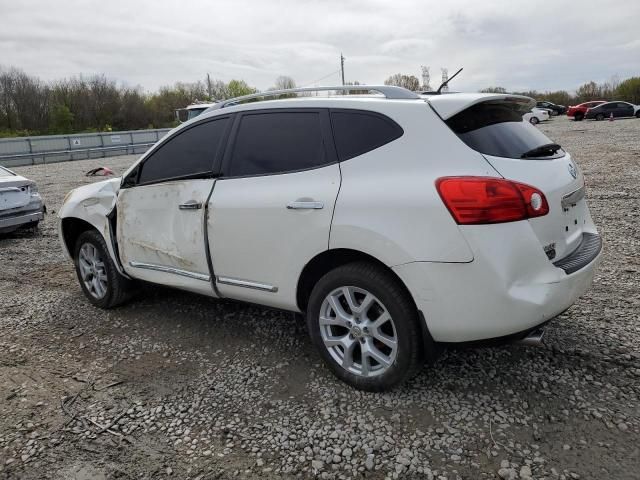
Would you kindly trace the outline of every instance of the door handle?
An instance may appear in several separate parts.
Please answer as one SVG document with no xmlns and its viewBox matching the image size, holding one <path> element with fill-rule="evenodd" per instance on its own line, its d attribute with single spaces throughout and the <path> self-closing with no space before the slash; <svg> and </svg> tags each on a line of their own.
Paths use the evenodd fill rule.
<svg viewBox="0 0 640 480">
<path fill-rule="evenodd" d="M 324 202 L 314 201 L 294 201 L 287 204 L 286 209 L 322 209 L 324 206 Z"/>
<path fill-rule="evenodd" d="M 179 205 L 179 209 L 182 210 L 197 210 L 202 208 L 202 203 L 200 203 L 192 200 L 190 201 L 189 201 Z"/>
</svg>

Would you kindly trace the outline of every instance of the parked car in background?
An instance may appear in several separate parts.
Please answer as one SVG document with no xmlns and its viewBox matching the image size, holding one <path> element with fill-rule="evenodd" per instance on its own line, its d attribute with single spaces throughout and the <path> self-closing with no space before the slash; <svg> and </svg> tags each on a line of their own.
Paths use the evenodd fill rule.
<svg viewBox="0 0 640 480">
<path fill-rule="evenodd" d="M 194 118 L 201 114 L 206 110 L 214 105 L 217 102 L 197 102 L 187 106 L 187 107 L 175 110 L 176 119 L 181 123 L 185 122 Z"/>
<path fill-rule="evenodd" d="M 529 121 L 531 124 L 536 125 L 541 122 L 549 120 L 550 116 L 549 112 L 545 109 L 541 109 L 534 107 L 531 111 L 524 114 L 522 119 Z"/>
<path fill-rule="evenodd" d="M 17 174 L 6 168 L 0 166 L 0 234 L 8 233 L 23 227 L 36 227 L 43 218 L 46 209 L 35 182 Z"/>
<path fill-rule="evenodd" d="M 548 101 L 537 101 L 536 103 L 536 107 L 549 109 L 553 112 L 552 116 L 561 115 L 565 113 L 567 109 L 566 107 L 562 105 L 558 105 Z"/>
<path fill-rule="evenodd" d="M 586 204 L 583 175 L 569 154 L 521 117 L 535 104 L 531 98 L 508 94 L 470 94 L 422 95 L 393 86 L 357 86 L 383 95 L 290 98 L 239 104 L 238 98 L 226 101 L 171 131 L 118 178 L 83 186 L 69 193 L 59 211 L 61 244 L 74 263 L 79 283 L 89 301 L 100 308 L 116 307 L 129 297 L 134 279 L 183 289 L 217 298 L 228 298 L 306 314 L 308 330 L 321 358 L 338 378 L 359 389 L 378 391 L 392 388 L 418 372 L 425 361 L 435 359 L 439 343 L 464 342 L 501 337 L 539 341 L 541 326 L 568 308 L 589 288 L 600 256 L 601 241 Z M 313 89 L 294 89 L 240 97 L 246 101 L 266 95 L 305 93 Z M 351 87 L 324 87 L 332 91 Z"/>
<path fill-rule="evenodd" d="M 598 100 L 596 101 L 592 101 L 586 102 L 573 106 L 569 106 L 567 112 L 567 116 L 573 117 L 575 121 L 579 121 L 583 120 L 588 109 L 608 102 L 605 100 Z"/>
<path fill-rule="evenodd" d="M 588 119 L 602 120 L 611 117 L 616 118 L 635 117 L 640 118 L 640 106 L 634 105 L 628 102 L 620 101 L 613 101 L 600 104 L 600 105 L 588 109 L 584 117 Z"/>
</svg>

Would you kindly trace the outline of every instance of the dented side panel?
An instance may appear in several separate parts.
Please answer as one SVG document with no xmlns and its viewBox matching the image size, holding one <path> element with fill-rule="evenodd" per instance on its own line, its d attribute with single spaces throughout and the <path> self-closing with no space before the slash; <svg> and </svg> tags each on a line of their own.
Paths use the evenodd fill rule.
<svg viewBox="0 0 640 480">
<path fill-rule="evenodd" d="M 117 210 L 117 235 L 120 258 L 124 269 L 131 277 L 214 296 L 211 282 L 202 278 L 210 278 L 209 266 L 207 261 L 204 228 L 205 204 L 214 183 L 213 179 L 198 179 L 162 183 L 123 189 L 118 193 Z M 181 209 L 180 204 L 199 205 L 199 208 Z"/>
</svg>

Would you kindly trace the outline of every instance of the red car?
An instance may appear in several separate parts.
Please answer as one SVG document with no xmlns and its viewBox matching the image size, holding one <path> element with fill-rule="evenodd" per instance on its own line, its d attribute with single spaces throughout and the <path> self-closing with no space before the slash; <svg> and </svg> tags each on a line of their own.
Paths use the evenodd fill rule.
<svg viewBox="0 0 640 480">
<path fill-rule="evenodd" d="M 607 102 L 603 100 L 598 101 L 593 101 L 585 102 L 575 106 L 569 106 L 567 112 L 567 116 L 574 117 L 574 121 L 579 121 L 583 120 L 585 116 L 588 109 L 594 107 Z"/>
</svg>

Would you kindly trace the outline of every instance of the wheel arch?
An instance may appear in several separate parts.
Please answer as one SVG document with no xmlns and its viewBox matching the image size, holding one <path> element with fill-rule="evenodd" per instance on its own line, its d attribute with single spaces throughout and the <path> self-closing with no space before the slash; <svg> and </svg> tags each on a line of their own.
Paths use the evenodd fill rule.
<svg viewBox="0 0 640 480">
<path fill-rule="evenodd" d="M 60 235 L 63 246 L 70 258 L 72 258 L 77 239 L 84 231 L 93 230 L 100 232 L 94 225 L 83 219 L 75 217 L 66 217 L 61 219 L 60 220 Z"/>
<path fill-rule="evenodd" d="M 304 312 L 306 309 L 310 294 L 317 281 L 324 275 L 330 271 L 342 265 L 359 261 L 367 261 L 376 264 L 393 275 L 411 297 L 413 298 L 405 284 L 395 272 L 386 264 L 370 254 L 357 250 L 346 248 L 337 248 L 324 251 L 320 253 L 313 258 L 306 264 L 301 273 L 298 280 L 296 292 L 296 301 L 299 309 Z"/>
<path fill-rule="evenodd" d="M 117 246 L 115 236 L 116 209 L 114 208 L 110 213 L 103 217 L 98 222 L 92 221 L 92 218 L 83 218 L 80 216 L 69 216 L 61 217 L 59 221 L 59 234 L 62 245 L 65 252 L 69 258 L 73 259 L 73 254 L 76 242 L 78 238 L 84 231 L 93 230 L 99 233 L 104 239 L 111 257 L 119 273 L 127 278 L 130 278 L 123 269 L 117 253 Z"/>
<path fill-rule="evenodd" d="M 439 350 L 429 331 L 425 313 L 419 310 L 414 298 L 406 284 L 392 268 L 372 255 L 358 250 L 345 248 L 336 248 L 321 252 L 308 262 L 303 269 L 299 277 L 296 292 L 297 305 L 301 312 L 305 312 L 312 289 L 320 278 L 331 270 L 346 264 L 361 261 L 371 262 L 388 272 L 391 276 L 397 280 L 398 284 L 407 294 L 416 309 L 422 335 L 422 342 L 425 349 L 425 360 L 430 363 L 434 361 L 438 354 Z"/>
</svg>

